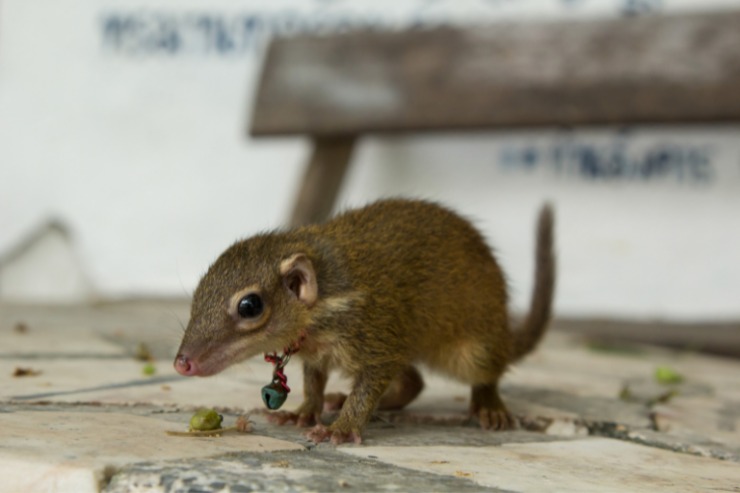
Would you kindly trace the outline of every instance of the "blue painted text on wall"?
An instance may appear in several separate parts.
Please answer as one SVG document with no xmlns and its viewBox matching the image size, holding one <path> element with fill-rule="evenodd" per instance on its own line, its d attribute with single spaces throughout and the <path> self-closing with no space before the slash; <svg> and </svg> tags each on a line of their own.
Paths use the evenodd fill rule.
<svg viewBox="0 0 740 493">
<path fill-rule="evenodd" d="M 709 184 L 713 182 L 716 174 L 712 159 L 712 148 L 704 144 L 665 142 L 656 141 L 645 146 L 639 146 L 626 137 L 619 134 L 614 141 L 603 144 L 590 140 L 565 139 L 548 144 L 516 145 L 506 145 L 499 155 L 500 166 L 507 172 L 543 173 L 560 177 L 617 182 L 672 182 L 686 184 Z"/>
</svg>

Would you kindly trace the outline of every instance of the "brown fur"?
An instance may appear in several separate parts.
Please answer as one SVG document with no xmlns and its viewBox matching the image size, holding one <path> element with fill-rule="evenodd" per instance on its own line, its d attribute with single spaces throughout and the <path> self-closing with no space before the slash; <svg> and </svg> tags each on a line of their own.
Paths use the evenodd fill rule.
<svg viewBox="0 0 740 493">
<path fill-rule="evenodd" d="M 357 441 L 376 406 L 402 408 L 420 392 L 424 384 L 412 364 L 421 363 L 472 385 L 471 411 L 484 428 L 507 428 L 513 423 L 499 396 L 496 385 L 508 364 L 532 349 L 541 337 L 549 319 L 554 287 L 554 257 L 552 251 L 552 210 L 543 207 L 538 224 L 536 281 L 531 309 L 521 331 L 509 331 L 506 282 L 496 260 L 478 231 L 470 223 L 449 210 L 429 202 L 397 199 L 381 201 L 343 214 L 324 224 L 259 235 L 232 245 L 215 262 L 202 279 L 194 295 L 191 318 L 176 361 L 197 365 L 199 375 L 211 375 L 234 363 L 263 352 L 278 351 L 300 342 L 299 356 L 304 360 L 305 400 L 295 413 L 276 413 L 276 422 L 294 421 L 301 425 L 317 424 L 324 404 L 324 389 L 329 371 L 338 369 L 353 377 L 354 383 L 337 419 L 329 428 L 318 425 L 309 434 L 315 441 Z M 246 322 L 237 315 L 233 295 L 253 285 L 266 305 L 262 317 Z"/>
</svg>

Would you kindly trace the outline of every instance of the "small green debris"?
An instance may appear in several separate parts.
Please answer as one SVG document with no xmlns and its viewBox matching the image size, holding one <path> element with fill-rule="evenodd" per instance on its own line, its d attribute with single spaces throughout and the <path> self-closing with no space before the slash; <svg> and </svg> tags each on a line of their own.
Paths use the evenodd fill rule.
<svg viewBox="0 0 740 493">
<path fill-rule="evenodd" d="M 166 434 L 170 436 L 187 437 L 220 437 L 229 432 L 246 433 L 251 433 L 253 430 L 253 424 L 249 419 L 249 415 L 238 416 L 234 427 L 221 427 L 223 418 L 214 409 L 203 409 L 195 413 L 191 419 L 190 424 L 190 430 L 186 432 L 167 430 Z M 206 429 L 197 429 L 202 425 Z M 210 426 L 215 426 L 215 428 L 210 428 Z"/>
<path fill-rule="evenodd" d="M 217 413 L 214 409 L 201 409 L 192 416 L 190 420 L 190 431 L 212 431 L 221 429 L 221 424 L 223 419 L 221 415 Z"/>
<path fill-rule="evenodd" d="M 655 378 L 658 383 L 666 385 L 673 384 L 677 384 L 683 382 L 684 379 L 682 375 L 681 375 L 671 368 L 667 366 L 660 366 L 656 368 L 655 374 Z"/>
<path fill-rule="evenodd" d="M 16 367 L 12 375 L 14 377 L 31 377 L 41 375 L 41 371 L 30 368 L 24 367 Z"/>
<path fill-rule="evenodd" d="M 671 399 L 680 393 L 675 389 L 671 389 L 655 397 L 647 402 L 648 407 L 652 407 L 658 404 L 664 404 L 668 403 Z"/>
<path fill-rule="evenodd" d="M 147 363 L 143 366 L 142 371 L 145 376 L 153 376 L 156 372 L 156 368 L 154 364 L 150 362 L 148 363 Z"/>
<path fill-rule="evenodd" d="M 658 404 L 665 404 L 678 395 L 679 395 L 679 391 L 675 388 L 671 388 L 657 393 L 658 388 L 653 384 L 651 386 L 651 391 L 638 393 L 632 390 L 628 384 L 624 384 L 619 394 L 619 399 L 625 402 L 636 403 L 642 403 L 650 409 Z"/>
<path fill-rule="evenodd" d="M 637 399 L 633 394 L 629 386 L 630 385 L 625 384 L 620 391 L 619 395 L 619 399 L 626 402 L 635 402 Z"/>
<path fill-rule="evenodd" d="M 135 359 L 139 361 L 145 362 L 149 362 L 153 361 L 153 356 L 149 348 L 145 343 L 141 342 L 138 345 L 134 354 Z"/>
</svg>

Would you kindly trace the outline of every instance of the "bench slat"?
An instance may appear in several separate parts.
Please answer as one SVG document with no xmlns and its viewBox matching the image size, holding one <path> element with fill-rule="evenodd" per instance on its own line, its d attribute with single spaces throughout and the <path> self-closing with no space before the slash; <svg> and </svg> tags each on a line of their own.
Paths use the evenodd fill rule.
<svg viewBox="0 0 740 493">
<path fill-rule="evenodd" d="M 740 11 L 718 13 L 659 16 L 587 22 L 577 21 L 389 32 L 368 31 L 322 37 L 306 36 L 274 40 L 268 51 L 254 106 L 251 135 L 276 135 L 349 136 L 364 133 L 410 132 L 590 124 L 657 123 L 689 123 L 740 121 Z"/>
</svg>

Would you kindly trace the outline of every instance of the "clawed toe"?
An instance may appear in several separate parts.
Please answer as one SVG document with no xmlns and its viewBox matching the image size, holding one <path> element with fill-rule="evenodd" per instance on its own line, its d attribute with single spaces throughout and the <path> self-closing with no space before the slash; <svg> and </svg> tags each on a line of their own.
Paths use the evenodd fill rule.
<svg viewBox="0 0 740 493">
<path fill-rule="evenodd" d="M 345 443 L 353 443 L 359 445 L 362 441 L 361 435 L 357 432 L 353 431 L 345 432 L 338 430 L 334 430 L 330 427 L 318 424 L 307 433 L 307 437 L 315 443 L 317 444 L 328 440 L 334 445 L 339 445 Z"/>
<path fill-rule="evenodd" d="M 315 425 L 318 421 L 318 416 L 310 413 L 297 413 L 285 411 L 280 411 L 268 414 L 267 418 L 270 423 L 279 425 L 283 425 L 287 423 L 292 423 L 300 427 L 306 427 Z"/>
<path fill-rule="evenodd" d="M 270 423 L 279 425 L 283 425 L 287 423 L 297 423 L 298 419 L 298 414 L 296 413 L 285 411 L 280 411 L 278 412 L 274 412 L 267 414 L 267 419 Z"/>
</svg>

